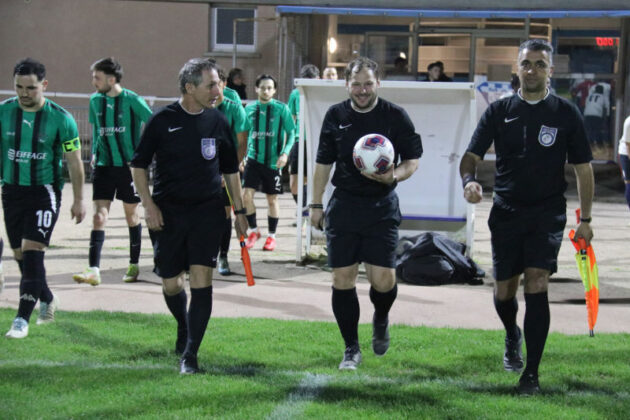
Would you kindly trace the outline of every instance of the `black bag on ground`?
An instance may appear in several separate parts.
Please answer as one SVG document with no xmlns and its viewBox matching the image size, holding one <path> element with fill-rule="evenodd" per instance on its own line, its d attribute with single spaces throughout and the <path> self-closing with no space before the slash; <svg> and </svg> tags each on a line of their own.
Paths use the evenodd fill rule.
<svg viewBox="0 0 630 420">
<path fill-rule="evenodd" d="M 483 284 L 482 279 L 486 273 L 471 259 L 465 255 L 466 246 L 447 237 L 433 232 L 426 232 L 415 237 L 401 239 L 397 256 L 396 274 L 398 278 L 404 282 L 419 285 L 431 286 L 447 284 L 467 284 L 476 285 Z"/>
</svg>

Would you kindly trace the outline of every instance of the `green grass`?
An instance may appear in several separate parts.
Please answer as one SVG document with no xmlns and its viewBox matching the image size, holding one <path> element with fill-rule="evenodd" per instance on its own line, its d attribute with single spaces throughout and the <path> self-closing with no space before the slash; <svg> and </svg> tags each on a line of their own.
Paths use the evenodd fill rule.
<svg viewBox="0 0 630 420">
<path fill-rule="evenodd" d="M 338 372 L 337 367 L 343 351 L 337 326 L 333 323 L 250 319 L 212 319 L 199 354 L 200 365 L 206 373 L 185 378 L 178 374 L 177 359 L 174 354 L 175 323 L 170 316 L 97 312 L 81 313 L 59 312 L 55 324 L 37 326 L 31 321 L 30 336 L 22 340 L 0 339 L 0 418 L 229 418 L 242 419 L 275 418 L 349 419 L 448 418 L 524 418 L 547 419 L 626 418 L 630 403 L 630 367 L 628 353 L 630 338 L 629 334 L 598 334 L 595 338 L 550 334 L 541 370 L 542 395 L 528 398 L 516 396 L 513 391 L 518 375 L 502 371 L 501 362 L 503 336 L 501 331 L 492 331 L 391 326 L 392 346 L 386 357 L 376 358 L 370 350 L 371 325 L 360 325 L 364 361 L 357 372 Z M 0 324 L 8 328 L 14 315 L 14 310 L 1 309 Z"/>
</svg>

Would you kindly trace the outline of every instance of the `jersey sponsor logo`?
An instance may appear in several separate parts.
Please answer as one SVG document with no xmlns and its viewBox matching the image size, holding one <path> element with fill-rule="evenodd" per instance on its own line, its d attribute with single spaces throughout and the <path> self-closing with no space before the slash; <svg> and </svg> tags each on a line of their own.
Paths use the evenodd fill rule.
<svg viewBox="0 0 630 420">
<path fill-rule="evenodd" d="M 351 124 L 347 124 L 345 125 L 339 124 L 339 128 L 340 130 L 345 129 L 353 125 Z"/>
<path fill-rule="evenodd" d="M 252 131 L 252 138 L 254 139 L 268 137 L 272 137 L 274 136 L 274 132 L 272 131 L 266 131 L 268 132 L 262 131 Z"/>
<path fill-rule="evenodd" d="M 116 133 L 125 133 L 126 129 L 126 127 L 122 126 L 124 127 L 100 127 L 99 130 L 99 136 L 113 135 Z"/>
<path fill-rule="evenodd" d="M 210 160 L 214 158 L 216 154 L 216 138 L 201 138 L 201 149 L 202 155 L 206 160 Z"/>
<path fill-rule="evenodd" d="M 11 148 L 7 150 L 7 156 L 9 160 L 13 161 L 22 162 L 26 162 L 29 160 L 45 160 L 48 153 L 36 153 L 25 151 L 15 150 Z"/>
<path fill-rule="evenodd" d="M 171 133 L 179 130 L 183 128 L 184 127 L 168 127 L 168 132 Z"/>
<path fill-rule="evenodd" d="M 507 119 L 509 118 L 505 117 L 504 122 L 507 124 L 520 118 L 518 116 L 513 118 Z"/>
<path fill-rule="evenodd" d="M 538 140 L 541 145 L 545 147 L 551 147 L 555 142 L 558 130 L 558 128 L 549 127 L 542 125 L 539 133 Z"/>
</svg>

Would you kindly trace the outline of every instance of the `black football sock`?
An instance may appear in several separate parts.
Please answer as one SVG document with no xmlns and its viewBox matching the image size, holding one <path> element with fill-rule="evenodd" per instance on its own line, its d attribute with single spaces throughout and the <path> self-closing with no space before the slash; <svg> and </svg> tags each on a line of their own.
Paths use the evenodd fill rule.
<svg viewBox="0 0 630 420">
<path fill-rule="evenodd" d="M 138 264 L 141 250 L 141 240 L 142 224 L 137 225 L 129 228 L 130 246 L 130 264 Z"/>
<path fill-rule="evenodd" d="M 0 260 L 1 260 L 3 253 L 4 242 L 2 238 L 0 238 Z"/>
<path fill-rule="evenodd" d="M 51 303 L 53 299 L 53 295 L 52 292 L 49 287 L 45 278 L 44 279 L 44 280 L 40 294 L 40 301 L 46 303 Z"/>
<path fill-rule="evenodd" d="M 28 322 L 38 299 L 40 298 L 41 291 L 45 280 L 44 255 L 44 251 L 36 251 L 30 250 L 23 252 L 23 260 L 24 272 L 20 284 L 20 295 L 17 316 L 23 318 Z"/>
<path fill-rule="evenodd" d="M 626 183 L 625 186 L 625 197 L 629 207 L 630 207 L 630 183 Z"/>
<path fill-rule="evenodd" d="M 220 257 L 227 257 L 230 245 L 231 236 L 232 232 L 232 218 L 225 218 L 225 227 L 221 241 L 220 252 Z"/>
<path fill-rule="evenodd" d="M 396 298 L 397 294 L 397 284 L 395 284 L 393 288 L 389 291 L 384 293 L 376 291 L 372 286 L 369 292 L 370 299 L 374 306 L 375 310 L 375 317 L 378 322 L 383 322 L 388 318 L 388 314 Z"/>
<path fill-rule="evenodd" d="M 355 345 L 358 346 L 358 328 L 360 313 L 359 301 L 357 296 L 356 287 L 348 290 L 340 290 L 333 287 L 332 298 L 332 309 L 338 325 L 346 347 Z"/>
<path fill-rule="evenodd" d="M 268 216 L 268 226 L 269 226 L 268 230 L 269 234 L 275 234 L 276 232 L 279 220 L 279 218 L 275 217 Z"/>
<path fill-rule="evenodd" d="M 542 356 L 550 325 L 550 313 L 547 292 L 532 294 L 525 294 L 525 303 L 526 305 L 524 323 L 524 334 L 526 343 L 527 355 L 527 360 L 525 372 L 537 375 L 539 366 Z"/>
<path fill-rule="evenodd" d="M 503 301 L 498 300 L 496 296 L 494 296 L 494 305 L 497 313 L 505 328 L 507 337 L 511 340 L 518 340 L 519 334 L 516 319 L 518 308 L 518 302 L 515 295 L 513 298 Z"/>
<path fill-rule="evenodd" d="M 212 286 L 204 288 L 191 288 L 191 299 L 188 314 L 188 339 L 186 347 L 185 354 L 190 355 L 196 355 L 203 339 L 211 315 L 213 298 L 212 295 Z"/>
<path fill-rule="evenodd" d="M 89 267 L 100 267 L 100 262 L 101 252 L 104 241 L 105 233 L 103 230 L 92 230 L 91 233 L 89 248 Z"/>
<path fill-rule="evenodd" d="M 23 259 L 19 260 L 17 259 L 15 260 L 18 265 L 21 275 L 23 275 Z"/>
<path fill-rule="evenodd" d="M 256 216 L 256 212 L 246 216 L 248 223 L 250 229 L 255 230 L 257 227 Z"/>
<path fill-rule="evenodd" d="M 163 292 L 163 295 L 168 308 L 174 317 L 177 322 L 178 326 L 178 337 L 187 335 L 187 296 L 185 290 L 181 290 L 178 294 L 170 296 Z"/>
<path fill-rule="evenodd" d="M 298 195 L 296 194 L 292 194 L 294 200 L 297 205 Z"/>
<path fill-rule="evenodd" d="M 307 206 L 307 185 L 303 185 L 303 195 L 302 206 L 303 208 Z"/>
</svg>

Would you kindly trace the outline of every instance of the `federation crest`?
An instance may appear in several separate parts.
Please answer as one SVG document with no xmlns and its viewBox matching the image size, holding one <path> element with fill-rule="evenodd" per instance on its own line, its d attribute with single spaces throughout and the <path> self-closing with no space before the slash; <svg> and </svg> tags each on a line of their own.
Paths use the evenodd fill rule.
<svg viewBox="0 0 630 420">
<path fill-rule="evenodd" d="M 216 138 L 201 138 L 201 148 L 202 156 L 207 160 L 211 160 L 215 157 L 216 153 Z"/>
<path fill-rule="evenodd" d="M 558 130 L 558 128 L 549 127 L 542 125 L 539 133 L 538 140 L 541 145 L 545 147 L 551 147 L 555 142 Z"/>
</svg>

